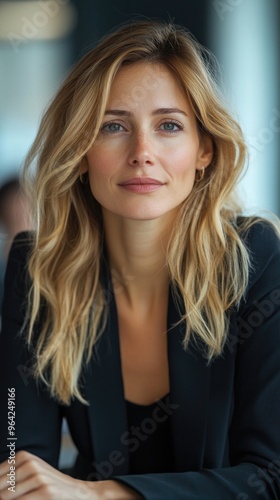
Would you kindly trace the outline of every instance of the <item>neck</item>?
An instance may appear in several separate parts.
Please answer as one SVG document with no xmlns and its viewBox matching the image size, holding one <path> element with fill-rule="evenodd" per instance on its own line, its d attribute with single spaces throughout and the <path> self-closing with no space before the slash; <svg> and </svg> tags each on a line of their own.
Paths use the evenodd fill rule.
<svg viewBox="0 0 280 500">
<path fill-rule="evenodd" d="M 131 305 L 143 300 L 150 303 L 160 298 L 167 293 L 169 280 L 168 271 L 166 260 L 167 247 L 174 220 L 174 213 L 164 217 L 164 220 L 160 219 L 145 221 L 138 221 L 121 218 L 103 209 L 103 215 L 106 245 L 108 250 L 109 261 L 114 289 L 116 293 L 122 293 L 127 299 Z"/>
</svg>

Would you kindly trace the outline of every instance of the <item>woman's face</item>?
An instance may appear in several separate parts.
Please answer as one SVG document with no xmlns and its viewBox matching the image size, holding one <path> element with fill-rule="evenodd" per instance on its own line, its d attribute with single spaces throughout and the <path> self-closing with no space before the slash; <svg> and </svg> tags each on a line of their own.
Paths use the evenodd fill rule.
<svg viewBox="0 0 280 500">
<path fill-rule="evenodd" d="M 209 166 L 212 156 L 212 144 L 209 138 L 200 139 L 198 133 L 194 114 L 181 87 L 170 70 L 163 65 L 151 63 L 136 63 L 120 69 L 113 83 L 102 124 L 97 139 L 87 155 L 84 171 L 88 171 L 90 185 L 92 193 L 103 209 L 121 217 L 137 220 L 149 220 L 158 218 L 177 210 L 192 190 L 195 180 L 196 169 Z"/>
</svg>

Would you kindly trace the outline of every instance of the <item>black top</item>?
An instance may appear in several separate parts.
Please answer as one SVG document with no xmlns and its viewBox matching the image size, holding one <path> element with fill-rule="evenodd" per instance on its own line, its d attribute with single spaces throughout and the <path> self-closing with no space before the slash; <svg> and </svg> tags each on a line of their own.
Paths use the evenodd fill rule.
<svg viewBox="0 0 280 500">
<path fill-rule="evenodd" d="M 156 473 L 169 472 L 173 471 L 173 463 L 170 422 L 170 417 L 165 410 L 165 406 L 168 396 L 164 396 L 161 400 L 149 405 L 139 405 L 126 400 L 128 427 L 129 434 L 128 438 L 129 444 L 130 474 Z"/>
</svg>

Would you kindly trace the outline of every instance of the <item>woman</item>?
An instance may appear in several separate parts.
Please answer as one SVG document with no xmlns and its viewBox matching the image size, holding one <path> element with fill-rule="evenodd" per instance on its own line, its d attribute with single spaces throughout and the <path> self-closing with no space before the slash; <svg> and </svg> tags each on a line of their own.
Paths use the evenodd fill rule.
<svg viewBox="0 0 280 500">
<path fill-rule="evenodd" d="M 280 447 L 279 400 L 280 242 L 271 224 L 255 218 L 243 218 L 235 200 L 234 188 L 244 167 L 245 147 L 240 128 L 224 108 L 213 80 L 209 57 L 182 28 L 159 22 L 139 22 L 122 27 L 105 38 L 77 64 L 61 88 L 44 117 L 25 167 L 26 176 L 37 157 L 33 192 L 36 202 L 36 233 L 17 236 L 12 249 L 7 270 L 1 341 L 2 408 L 9 388 L 16 404 L 16 420 L 8 428 L 16 433 L 15 458 L 4 439 L 1 450 L 0 483 L 2 498 L 94 498 L 227 499 L 278 498 L 280 493 L 279 464 Z M 61 417 L 66 418 L 79 455 L 71 477 L 56 470 L 60 444 Z M 15 493 L 7 490 L 7 475 L 11 472 L 9 459 L 14 459 L 17 473 Z M 6 430 L 6 414 L 1 427 Z"/>
</svg>

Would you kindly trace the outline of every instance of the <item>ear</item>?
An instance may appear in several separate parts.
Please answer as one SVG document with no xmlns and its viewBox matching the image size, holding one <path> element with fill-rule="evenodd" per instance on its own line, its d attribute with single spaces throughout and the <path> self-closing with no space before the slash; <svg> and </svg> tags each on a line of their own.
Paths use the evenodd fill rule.
<svg viewBox="0 0 280 500">
<path fill-rule="evenodd" d="M 213 158 L 214 150 L 212 138 L 208 135 L 204 134 L 200 137 L 200 145 L 197 158 L 197 169 L 206 168 L 210 165 Z"/>
<path fill-rule="evenodd" d="M 82 158 L 80 165 L 80 174 L 84 174 L 84 173 L 88 172 L 89 167 L 88 165 L 88 161 L 86 155 Z"/>
</svg>

